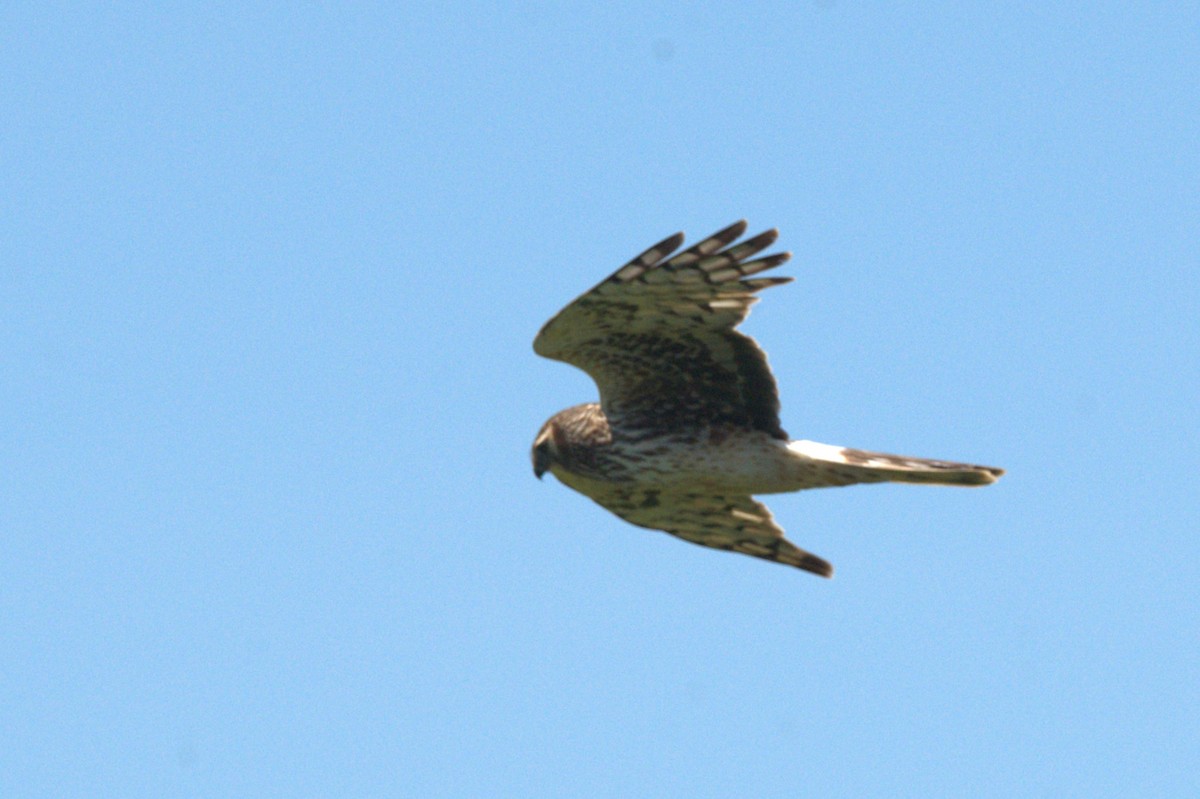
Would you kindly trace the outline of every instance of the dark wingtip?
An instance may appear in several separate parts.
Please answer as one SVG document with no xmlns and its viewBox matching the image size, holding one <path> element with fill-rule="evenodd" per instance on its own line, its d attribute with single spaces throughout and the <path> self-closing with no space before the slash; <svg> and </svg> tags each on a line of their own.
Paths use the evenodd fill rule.
<svg viewBox="0 0 1200 799">
<path fill-rule="evenodd" d="M 709 237 L 710 238 L 718 238 L 730 241 L 735 240 L 743 235 L 748 227 L 748 221 L 744 219 L 740 219 L 731 224 Z"/>
<path fill-rule="evenodd" d="M 825 578 L 832 578 L 834 571 L 832 564 L 825 560 L 814 555 L 809 554 L 804 557 L 798 566 L 804 570 Z"/>
<path fill-rule="evenodd" d="M 650 249 L 650 251 L 657 250 L 662 250 L 660 260 L 670 256 L 673 253 L 682 245 L 685 239 L 685 233 L 681 231 L 666 238 Z"/>
<path fill-rule="evenodd" d="M 754 278 L 741 280 L 741 283 L 752 292 L 760 291 L 766 288 L 783 285 L 794 281 L 793 277 L 770 277 L 766 278 Z"/>
</svg>

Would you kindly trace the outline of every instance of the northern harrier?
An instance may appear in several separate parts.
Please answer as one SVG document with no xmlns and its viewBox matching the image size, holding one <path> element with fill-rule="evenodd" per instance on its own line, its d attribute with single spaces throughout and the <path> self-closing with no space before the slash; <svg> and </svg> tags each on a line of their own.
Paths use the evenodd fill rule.
<svg viewBox="0 0 1200 799">
<path fill-rule="evenodd" d="M 543 327 L 533 343 L 537 354 L 572 364 L 589 373 L 599 388 L 600 402 L 577 405 L 552 416 L 536 435 L 532 450 L 533 468 L 539 479 L 546 471 L 630 523 L 667 532 L 699 545 L 737 552 L 797 567 L 829 578 L 832 564 L 787 542 L 768 509 L 751 496 L 861 483 L 894 482 L 973 486 L 992 484 L 1004 471 L 998 468 L 885 454 L 804 441 L 791 441 L 780 425 L 778 392 L 764 354 L 752 338 L 735 331 L 762 289 L 790 282 L 788 277 L 750 277 L 788 261 L 790 252 L 748 260 L 774 243 L 779 233 L 772 229 L 736 245 L 748 225 L 741 220 L 677 255 L 684 234 L 675 234 L 646 251 L 566 307 Z"/>
</svg>

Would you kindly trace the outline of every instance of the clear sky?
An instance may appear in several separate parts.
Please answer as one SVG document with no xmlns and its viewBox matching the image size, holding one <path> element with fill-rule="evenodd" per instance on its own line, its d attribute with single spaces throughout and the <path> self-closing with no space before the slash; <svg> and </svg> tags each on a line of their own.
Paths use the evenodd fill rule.
<svg viewBox="0 0 1200 799">
<path fill-rule="evenodd" d="M 0 15 L 0 792 L 2 797 L 532 797 L 1195 796 L 1200 782 L 1200 478 L 1200 11 L 1192 4 L 872 4 L 839 2 L 323 5 L 6 3 Z M 783 399 L 783 424 L 795 438 L 1005 466 L 1009 475 L 987 490 L 877 486 L 773 496 L 769 505 L 792 539 L 836 564 L 833 581 L 628 526 L 554 480 L 534 480 L 527 449 L 546 416 L 596 395 L 584 373 L 534 356 L 530 341 L 547 317 L 644 248 L 681 228 L 694 240 L 744 216 L 755 231 L 778 226 L 796 283 L 767 292 L 745 327 L 768 350 Z"/>
</svg>

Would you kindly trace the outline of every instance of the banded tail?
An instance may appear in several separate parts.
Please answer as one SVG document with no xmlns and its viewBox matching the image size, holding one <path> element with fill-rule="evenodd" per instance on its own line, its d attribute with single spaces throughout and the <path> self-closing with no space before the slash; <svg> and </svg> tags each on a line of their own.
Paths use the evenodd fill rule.
<svg viewBox="0 0 1200 799">
<path fill-rule="evenodd" d="M 847 485 L 857 483 L 892 482 L 964 486 L 982 486 L 994 483 L 1005 472 L 1001 468 L 872 452 L 802 440 L 790 442 L 787 448 L 794 453 L 826 467 L 822 471 L 830 477 L 828 485 Z"/>
</svg>

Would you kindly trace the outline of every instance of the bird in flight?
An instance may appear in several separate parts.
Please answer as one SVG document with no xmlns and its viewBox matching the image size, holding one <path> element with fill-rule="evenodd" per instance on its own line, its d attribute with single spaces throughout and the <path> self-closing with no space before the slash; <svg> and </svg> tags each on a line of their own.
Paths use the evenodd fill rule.
<svg viewBox="0 0 1200 799">
<path fill-rule="evenodd" d="M 777 388 L 764 353 L 753 339 L 735 330 L 763 289 L 792 281 L 790 277 L 755 277 L 789 260 L 790 252 L 754 258 L 774 243 L 779 233 L 773 229 L 736 244 L 748 226 L 741 220 L 679 253 L 685 235 L 678 233 L 651 247 L 567 306 L 542 327 L 533 344 L 537 354 L 577 366 L 589 374 L 599 388 L 600 402 L 581 404 L 556 413 L 540 428 L 532 447 L 533 470 L 539 479 L 547 472 L 633 525 L 664 531 L 702 546 L 746 554 L 831 577 L 831 563 L 788 542 L 770 511 L 752 496 L 863 483 L 894 482 L 968 486 L 990 485 L 1004 473 L 1000 468 L 886 454 L 789 438 L 780 425 Z"/>
</svg>

